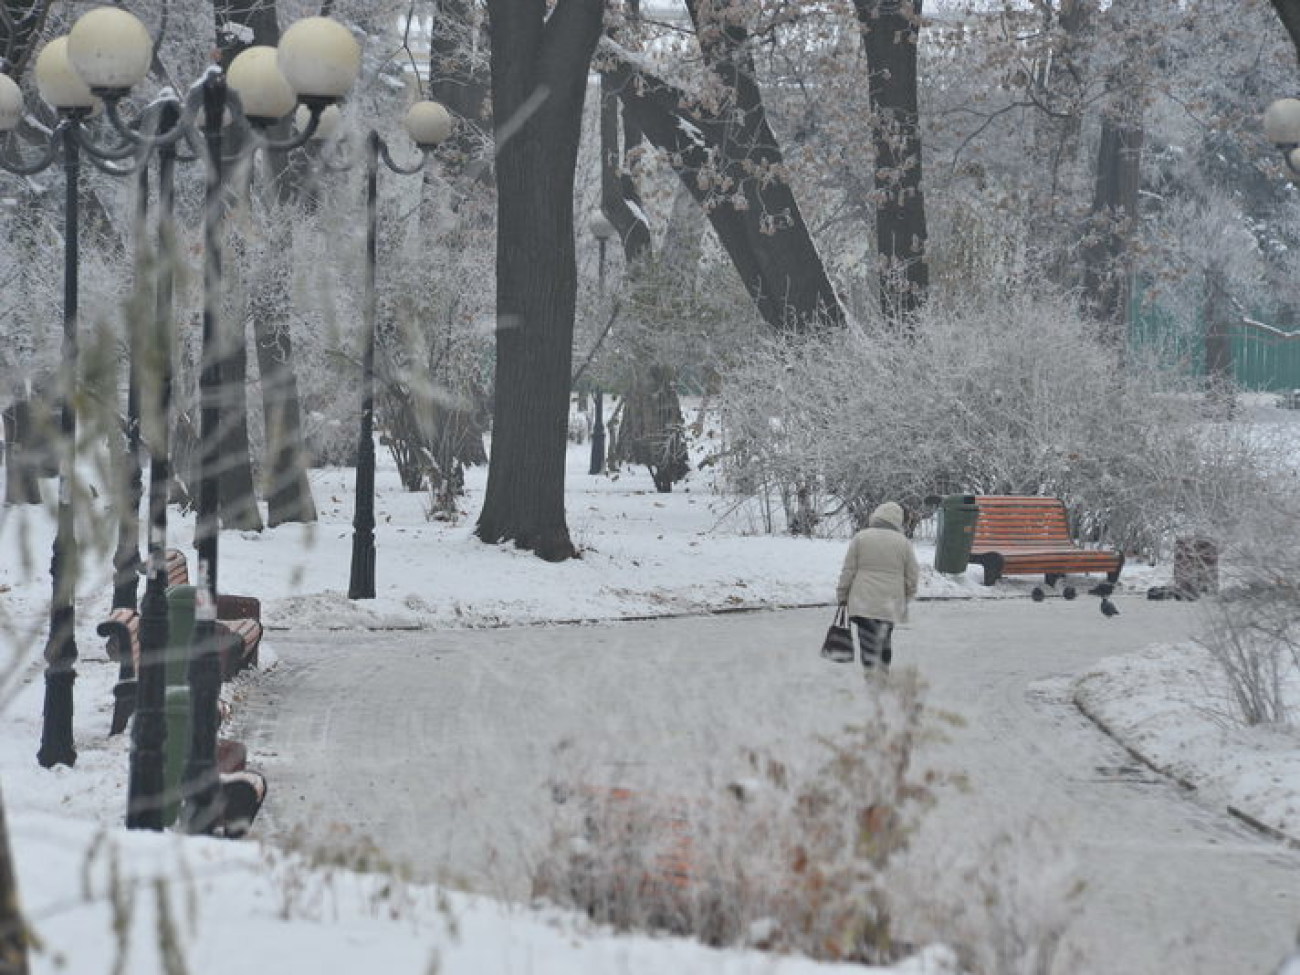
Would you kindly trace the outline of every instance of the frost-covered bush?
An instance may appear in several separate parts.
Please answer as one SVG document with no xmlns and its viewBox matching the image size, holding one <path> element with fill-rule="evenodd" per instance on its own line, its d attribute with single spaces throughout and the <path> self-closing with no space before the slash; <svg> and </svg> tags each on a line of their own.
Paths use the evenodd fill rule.
<svg viewBox="0 0 1300 975">
<path fill-rule="evenodd" d="M 1300 507 L 1290 492 L 1295 476 L 1278 475 L 1275 493 L 1240 511 L 1214 535 L 1223 585 L 1220 598 L 1203 602 L 1202 625 L 1198 640 L 1210 653 L 1224 674 L 1235 719 L 1247 725 L 1296 725 L 1300 712 L 1300 553 L 1282 540 L 1289 539 L 1300 516 Z"/>
<path fill-rule="evenodd" d="M 940 779 L 913 767 L 915 747 L 932 728 L 933 715 L 924 710 L 916 672 L 907 670 L 874 688 L 864 720 L 827 744 L 826 760 L 817 767 L 798 768 L 767 754 L 748 754 L 742 773 L 727 786 L 704 798 L 687 800 L 619 789 L 585 789 L 568 782 L 556 786 L 562 813 L 550 847 L 533 872 L 533 895 L 587 911 L 593 918 L 623 930 L 667 930 L 715 945 L 746 945 L 818 958 L 880 963 L 907 950 L 899 944 L 894 919 L 914 914 L 914 904 L 896 903 L 890 871 L 934 797 Z"/>
<path fill-rule="evenodd" d="M 1064 296 L 1024 294 L 994 298 L 938 296 L 928 305 L 912 339 L 868 326 L 797 340 L 768 341 L 726 376 L 722 405 L 727 441 L 721 461 L 738 491 L 778 493 L 797 502 L 787 506 L 788 525 L 806 531 L 839 513 L 858 526 L 876 503 L 896 498 L 916 510 L 927 496 L 950 493 L 1054 495 L 1064 498 L 1081 536 L 1154 556 L 1175 532 L 1215 522 L 1257 488 L 1255 449 L 1234 426 L 1206 422 L 1203 399 L 1184 378 L 1157 369 L 1135 356 L 1120 364 L 1114 352 L 1099 344 Z"/>
</svg>

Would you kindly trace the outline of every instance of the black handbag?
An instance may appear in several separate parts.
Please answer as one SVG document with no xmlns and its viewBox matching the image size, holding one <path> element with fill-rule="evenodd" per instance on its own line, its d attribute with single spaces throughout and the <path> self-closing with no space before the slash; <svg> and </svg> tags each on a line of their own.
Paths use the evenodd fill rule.
<svg viewBox="0 0 1300 975">
<path fill-rule="evenodd" d="M 827 632 L 820 652 L 822 657 L 837 663 L 848 663 L 853 661 L 855 656 L 855 648 L 853 636 L 845 604 L 840 604 L 833 621 Z"/>
</svg>

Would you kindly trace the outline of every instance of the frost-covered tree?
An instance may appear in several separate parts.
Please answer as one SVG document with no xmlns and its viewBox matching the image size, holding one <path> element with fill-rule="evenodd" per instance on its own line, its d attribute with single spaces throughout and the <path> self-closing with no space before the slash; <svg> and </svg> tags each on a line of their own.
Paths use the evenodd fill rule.
<svg viewBox="0 0 1300 975">
<path fill-rule="evenodd" d="M 918 50 L 923 8 L 921 0 L 853 0 L 866 54 L 874 152 L 875 220 L 880 298 L 884 315 L 900 328 L 910 328 L 929 287 L 927 250 L 928 234 L 922 177 L 922 150 L 918 106 Z"/>
<path fill-rule="evenodd" d="M 699 50 L 707 67 L 690 90 L 656 74 L 647 62 L 613 41 L 604 42 L 596 66 L 609 78 L 624 104 L 624 113 L 651 144 L 666 154 L 682 181 L 701 206 L 763 318 L 776 331 L 801 331 L 843 321 L 843 311 L 786 177 L 781 146 L 769 123 L 753 59 L 752 9 L 738 0 L 694 0 L 687 4 Z"/>
</svg>

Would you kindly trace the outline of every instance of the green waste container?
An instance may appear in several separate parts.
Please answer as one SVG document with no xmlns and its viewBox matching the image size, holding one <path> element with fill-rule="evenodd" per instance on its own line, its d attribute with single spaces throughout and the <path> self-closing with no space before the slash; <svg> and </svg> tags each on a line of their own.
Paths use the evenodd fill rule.
<svg viewBox="0 0 1300 975">
<path fill-rule="evenodd" d="M 164 787 L 163 826 L 169 826 L 175 822 L 179 813 L 181 785 L 184 769 L 190 750 L 190 695 L 188 687 L 167 687 L 164 708 L 167 732 L 164 750 Z"/>
<path fill-rule="evenodd" d="M 935 556 L 935 569 L 940 572 L 953 574 L 965 572 L 968 564 L 973 542 L 975 527 L 978 516 L 978 508 L 974 495 L 948 495 L 942 499 L 938 514 L 938 529 Z"/>
<path fill-rule="evenodd" d="M 190 585 L 178 585 L 170 588 L 167 592 L 169 619 L 169 640 L 166 663 L 166 687 L 188 686 L 188 662 L 190 658 L 194 624 L 197 587 Z"/>
<path fill-rule="evenodd" d="M 178 584 L 167 591 L 169 618 L 169 637 L 165 665 L 165 702 L 164 706 L 167 734 L 164 750 L 164 791 L 163 824 L 168 827 L 175 822 L 179 813 L 182 776 L 190 751 L 191 716 L 188 670 L 195 617 L 196 586 Z"/>
</svg>

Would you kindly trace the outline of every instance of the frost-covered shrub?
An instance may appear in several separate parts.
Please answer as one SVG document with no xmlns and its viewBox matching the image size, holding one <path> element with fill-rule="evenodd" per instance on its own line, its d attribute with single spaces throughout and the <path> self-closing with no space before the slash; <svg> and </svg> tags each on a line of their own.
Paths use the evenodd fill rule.
<svg viewBox="0 0 1300 975">
<path fill-rule="evenodd" d="M 868 326 L 797 340 L 772 340 L 755 348 L 748 362 L 726 375 L 722 406 L 727 440 L 722 462 L 732 482 L 742 492 L 776 491 L 799 502 L 787 511 L 787 521 L 805 528 L 838 512 L 860 525 L 875 503 L 894 498 L 917 510 L 927 496 L 947 493 L 1056 495 L 1065 499 L 1080 535 L 1153 556 L 1169 541 L 1171 532 L 1214 522 L 1258 488 L 1256 450 L 1235 426 L 1208 423 L 1202 415 L 1203 398 L 1183 379 L 1133 357 L 1120 366 L 1113 351 L 1099 344 L 1065 298 L 1042 294 L 956 301 L 936 297 L 923 314 L 913 339 Z"/>
<path fill-rule="evenodd" d="M 797 768 L 766 754 L 748 754 L 743 774 L 714 794 L 688 800 L 617 789 L 595 790 L 566 783 L 556 786 L 563 816 L 533 874 L 533 895 L 587 911 L 593 918 L 623 930 L 667 930 L 715 945 L 745 945 L 825 959 L 877 962 L 895 959 L 904 949 L 896 942 L 895 917 L 908 916 L 915 905 L 895 903 L 891 870 L 932 799 L 938 779 L 913 767 L 914 750 L 933 720 L 925 715 L 915 671 L 900 671 L 873 689 L 864 721 L 827 743 L 827 759 L 817 768 Z"/>
<path fill-rule="evenodd" d="M 1198 640 L 1210 653 L 1224 674 L 1235 718 L 1247 725 L 1295 725 L 1300 714 L 1300 553 L 1283 541 L 1293 535 L 1300 508 L 1289 492 L 1294 477 L 1279 477 L 1276 493 L 1239 512 L 1216 533 L 1219 567 L 1224 583 L 1220 598 L 1203 602 L 1202 625 Z"/>
</svg>

